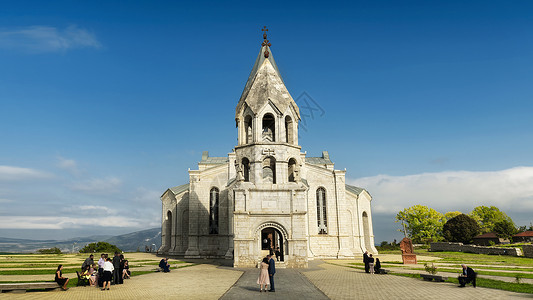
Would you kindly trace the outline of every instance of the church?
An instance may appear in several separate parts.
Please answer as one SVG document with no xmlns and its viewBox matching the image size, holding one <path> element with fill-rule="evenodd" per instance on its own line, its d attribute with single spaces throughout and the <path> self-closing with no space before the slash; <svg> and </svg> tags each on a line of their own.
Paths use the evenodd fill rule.
<svg viewBox="0 0 533 300">
<path fill-rule="evenodd" d="M 366 251 L 377 253 L 374 243 L 371 209 L 371 196 L 365 189 L 344 183 L 346 170 L 337 170 L 327 151 L 323 151 L 320 157 L 308 157 L 298 142 L 298 125 L 301 120 L 299 108 L 286 87 L 274 59 L 264 28 L 263 39 L 260 51 L 236 108 L 235 119 L 238 130 L 238 143 L 226 157 L 211 157 L 205 150 L 196 170 L 189 170 L 189 183 L 167 189 L 161 197 L 162 205 L 162 245 L 158 251 L 159 254 L 191 258 L 222 258 L 233 260 L 234 267 L 256 267 L 263 257 L 272 252 L 280 251 L 278 267 L 295 268 L 307 268 L 309 260 L 317 258 L 358 258 Z"/>
</svg>

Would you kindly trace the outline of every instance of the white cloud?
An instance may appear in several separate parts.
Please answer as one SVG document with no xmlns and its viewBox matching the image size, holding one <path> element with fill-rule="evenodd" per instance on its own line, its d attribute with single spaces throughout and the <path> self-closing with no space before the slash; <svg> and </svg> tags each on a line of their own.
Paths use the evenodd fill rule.
<svg viewBox="0 0 533 300">
<path fill-rule="evenodd" d="M 13 181 L 33 179 L 44 179 L 53 177 L 52 174 L 34 169 L 10 166 L 4 166 L 0 165 L 0 181 Z"/>
<path fill-rule="evenodd" d="M 122 185 L 122 181 L 118 178 L 114 177 L 107 177 L 105 178 L 94 178 L 78 182 L 71 185 L 71 189 L 82 192 L 90 194 L 101 194 L 114 193 L 118 192 L 121 185 Z"/>
<path fill-rule="evenodd" d="M 85 29 L 79 28 L 72 24 L 64 29 L 48 26 L 31 26 L 14 29 L 0 29 L 0 48 L 5 48 L 9 49 L 22 50 L 35 53 L 44 52 L 54 52 L 65 51 L 70 49 L 87 47 L 94 48 L 100 48 L 101 44 L 92 33 Z"/>
<path fill-rule="evenodd" d="M 80 173 L 79 169 L 78 168 L 77 163 L 75 160 L 71 159 L 67 159 L 62 157 L 58 157 L 58 162 L 57 166 L 60 168 L 65 170 L 74 175 L 79 175 Z"/>
<path fill-rule="evenodd" d="M 129 218 L 122 216 L 112 216 L 104 217 L 98 216 L 98 218 L 92 217 L 64 217 L 42 216 L 2 216 L 0 219 L 0 228 L 5 229 L 65 229 L 80 228 L 89 226 L 94 227 L 141 227 L 142 224 L 137 220 L 133 218 Z"/>
<path fill-rule="evenodd" d="M 453 171 L 434 173 L 426 173 L 403 176 L 394 176 L 384 175 L 355 179 L 348 179 L 347 183 L 366 188 L 373 197 L 372 208 L 374 212 L 384 214 L 394 214 L 407 207 L 417 204 L 429 206 L 443 213 L 457 210 L 467 213 L 474 207 L 481 205 L 494 205 L 512 216 L 512 213 L 523 215 L 527 213 L 533 214 L 533 167 L 518 167 L 499 171 L 487 172 Z"/>
<path fill-rule="evenodd" d="M 111 215 L 115 215 L 117 211 L 108 207 L 104 206 L 96 205 L 82 205 L 78 206 L 73 206 L 64 208 L 62 211 L 67 212 L 75 212 L 80 215 L 91 215 L 101 217 L 99 216 Z"/>
</svg>

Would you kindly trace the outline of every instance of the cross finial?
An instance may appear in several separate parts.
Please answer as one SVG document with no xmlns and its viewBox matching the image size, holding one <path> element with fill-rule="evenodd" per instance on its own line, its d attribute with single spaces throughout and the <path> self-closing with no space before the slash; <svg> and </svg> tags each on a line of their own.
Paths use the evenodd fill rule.
<svg viewBox="0 0 533 300">
<path fill-rule="evenodd" d="M 267 38 L 267 32 L 268 30 L 266 26 L 263 26 L 265 27 L 261 30 L 264 32 L 263 35 L 264 40 L 261 45 L 270 47 L 271 45 Z M 264 54 L 265 59 L 269 57 L 269 52 L 266 48 Z"/>
</svg>

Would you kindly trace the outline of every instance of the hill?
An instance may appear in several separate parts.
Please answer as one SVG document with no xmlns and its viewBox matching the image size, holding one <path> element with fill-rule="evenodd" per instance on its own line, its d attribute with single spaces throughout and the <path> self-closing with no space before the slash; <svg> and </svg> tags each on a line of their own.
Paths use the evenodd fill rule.
<svg viewBox="0 0 533 300">
<path fill-rule="evenodd" d="M 116 236 L 102 235 L 98 235 L 86 237 L 81 237 L 64 240 L 38 240 L 22 239 L 6 238 L 0 237 L 0 252 L 7 253 L 31 253 L 35 252 L 39 249 L 43 249 L 55 247 L 59 248 L 64 252 L 70 252 L 77 251 L 89 243 L 103 241 L 116 245 L 125 252 L 131 252 L 139 250 L 144 252 L 145 246 L 153 247 L 154 243 L 156 250 L 161 246 L 161 232 L 160 228 L 151 228 L 153 229 L 144 230 Z"/>
</svg>

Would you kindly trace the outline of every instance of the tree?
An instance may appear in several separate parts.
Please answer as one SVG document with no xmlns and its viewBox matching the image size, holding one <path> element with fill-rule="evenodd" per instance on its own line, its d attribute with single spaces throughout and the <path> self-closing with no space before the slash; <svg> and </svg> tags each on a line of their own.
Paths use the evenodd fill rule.
<svg viewBox="0 0 533 300">
<path fill-rule="evenodd" d="M 530 223 L 530 225 L 528 229 L 527 225 L 519 226 L 518 229 L 518 233 L 524 232 L 527 231 L 533 231 L 533 223 Z"/>
<path fill-rule="evenodd" d="M 82 253 L 112 253 L 117 252 L 121 253 L 122 251 L 116 246 L 106 242 L 99 242 L 95 243 L 92 243 L 88 244 L 78 252 Z"/>
<path fill-rule="evenodd" d="M 54 248 L 45 249 L 41 249 L 37 250 L 38 253 L 43 254 L 62 254 L 62 251 L 57 247 L 52 247 Z"/>
<path fill-rule="evenodd" d="M 399 212 L 396 216 L 396 223 L 401 221 L 405 222 L 407 234 L 412 239 L 413 243 L 428 243 L 432 241 L 438 241 L 442 239 L 442 229 L 446 220 L 443 214 L 425 206 L 419 205 L 415 205 Z"/>
<path fill-rule="evenodd" d="M 494 225 L 493 229 L 496 233 L 498 237 L 507 239 L 511 239 L 513 235 L 517 233 L 517 229 L 512 221 L 506 220 L 501 220 L 503 221 L 496 222 Z"/>
<path fill-rule="evenodd" d="M 474 208 L 472 212 L 468 215 L 478 222 L 481 228 L 482 233 L 493 232 L 494 230 L 494 224 L 498 222 L 503 220 L 507 220 L 513 222 L 511 218 L 494 206 L 486 207 L 488 206 L 479 206 Z"/>
<path fill-rule="evenodd" d="M 444 215 L 447 221 L 448 220 L 449 220 L 457 216 L 462 214 L 462 212 L 458 211 L 450 211 L 452 212 L 448 212 L 444 214 Z"/>
<path fill-rule="evenodd" d="M 443 229 L 443 235 L 444 239 L 450 242 L 454 242 L 471 243 L 474 237 L 480 233 L 481 229 L 478 223 L 472 218 L 464 214 L 460 214 L 450 219 L 444 224 Z"/>
</svg>

